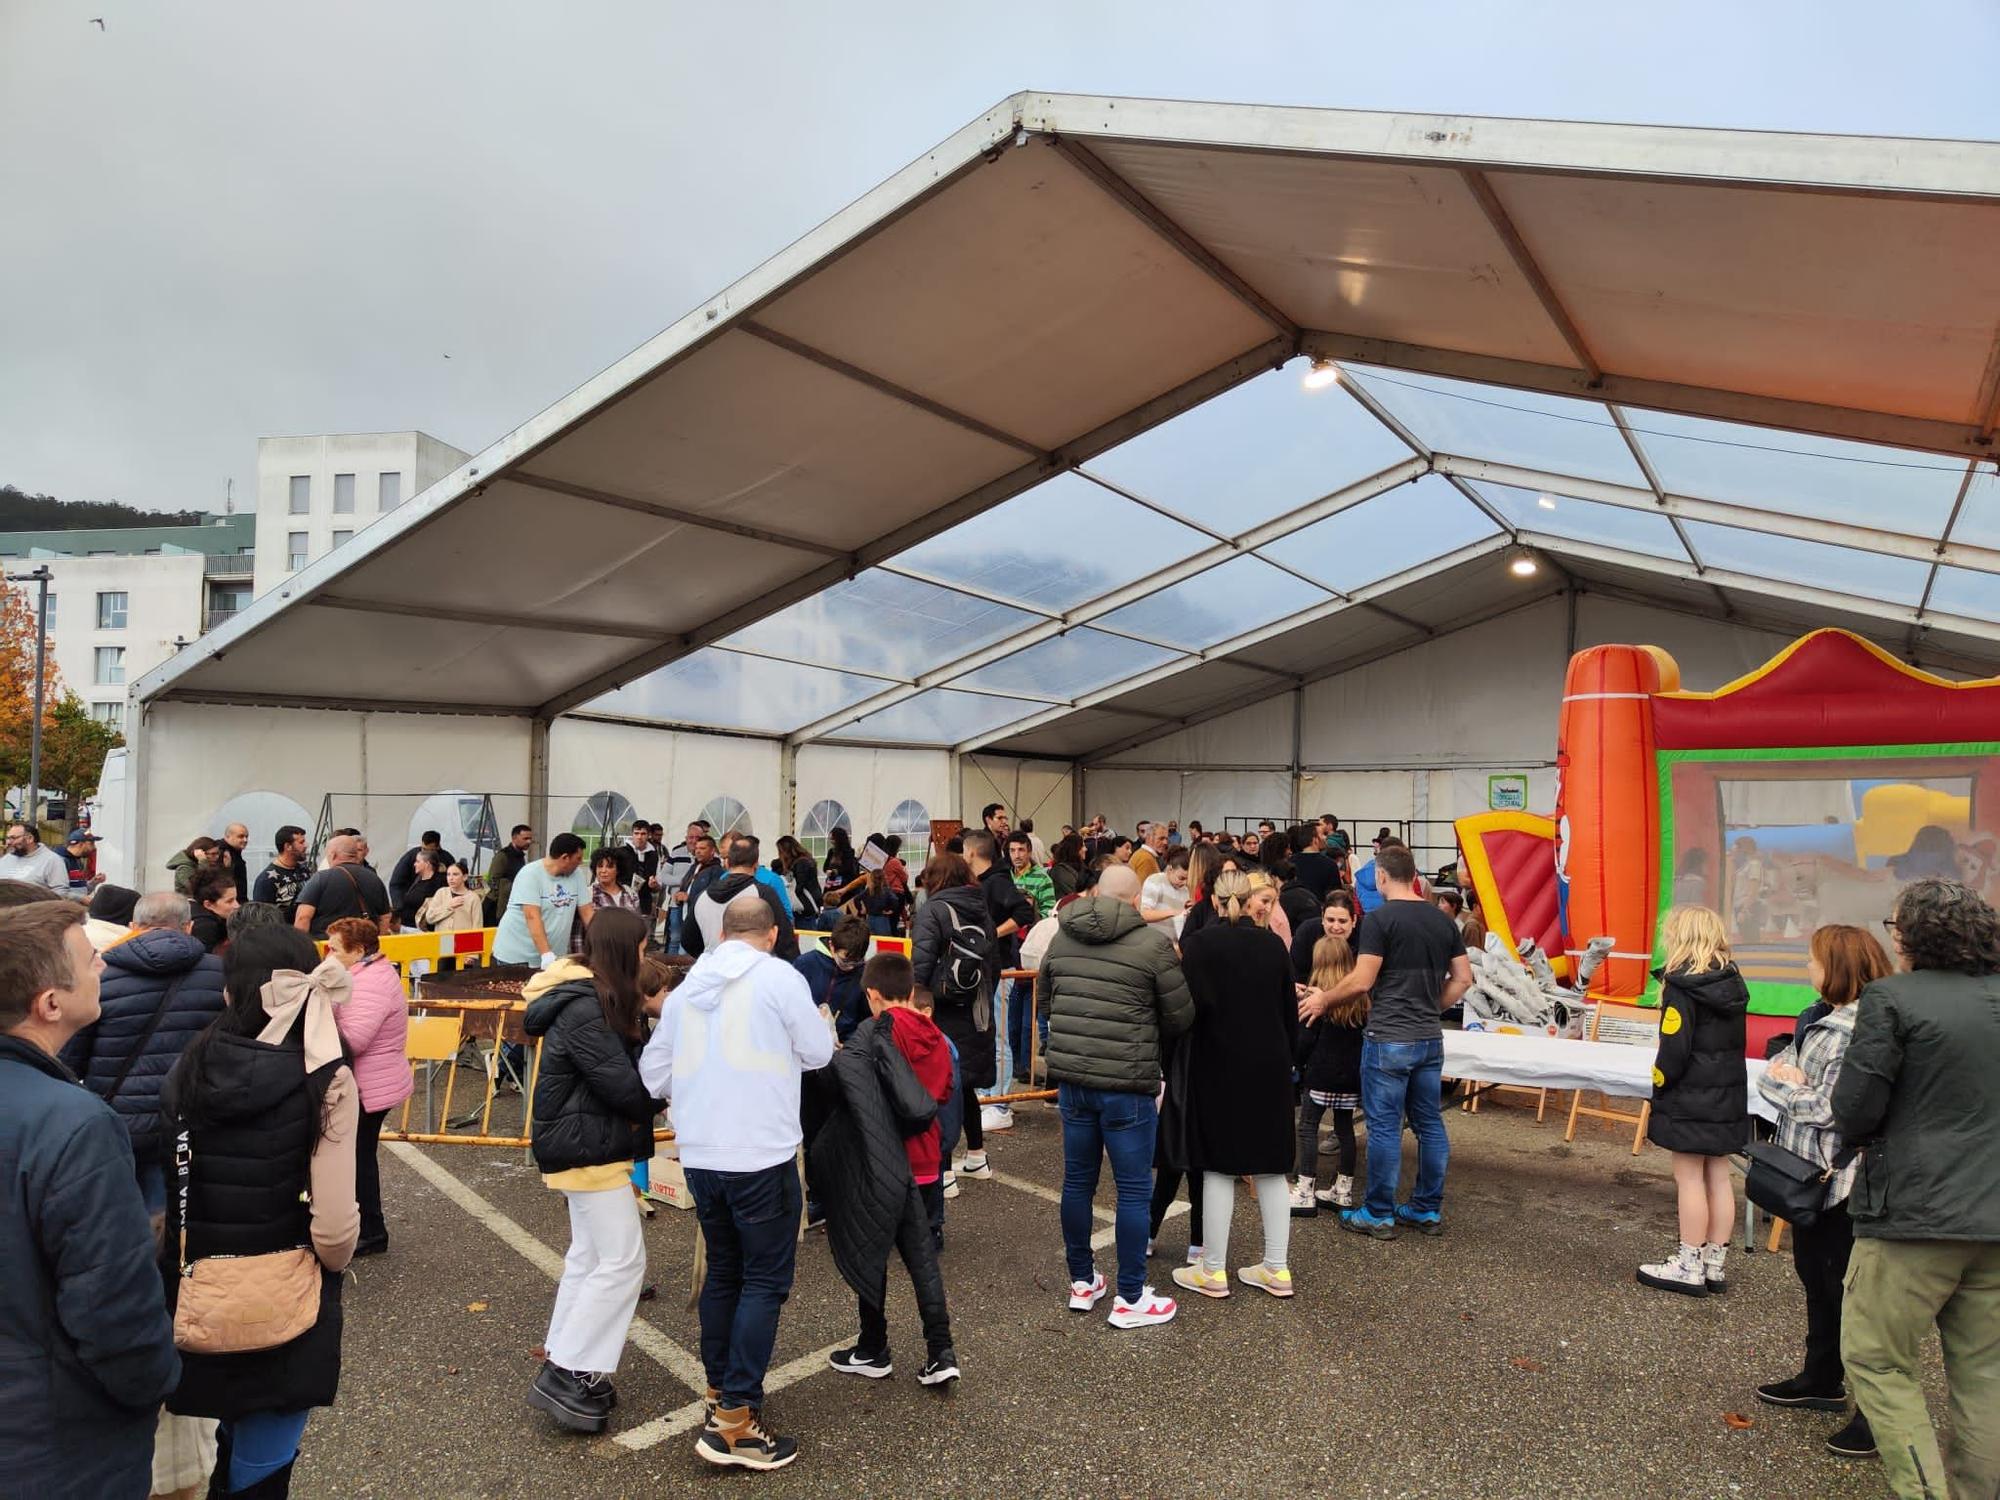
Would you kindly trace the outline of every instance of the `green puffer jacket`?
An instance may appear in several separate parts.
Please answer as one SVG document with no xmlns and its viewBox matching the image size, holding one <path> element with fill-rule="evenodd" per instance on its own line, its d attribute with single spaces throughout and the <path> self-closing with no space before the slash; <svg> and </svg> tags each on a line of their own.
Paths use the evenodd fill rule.
<svg viewBox="0 0 2000 1500">
<path fill-rule="evenodd" d="M 1848 1205 L 1857 1237 L 2000 1242 L 2000 1083 L 2000 975 L 1980 976 L 1924 969 L 1876 980 L 1859 997 L 1853 1038 L 1843 1058 L 1830 1105 L 1842 1139 L 1863 1144 L 1861 1164 Z"/>
<path fill-rule="evenodd" d="M 1131 904 L 1113 898 L 1092 896 L 1075 901 L 1058 913 L 1059 929 L 1049 945 L 1037 975 L 1038 1003 L 1049 1017 L 1047 1060 L 1050 1080 L 1116 1092 L 1151 1093 L 1160 1085 L 1164 1042 L 1189 1030 L 1194 1021 L 1194 1006 L 1173 947 L 1167 937 L 1144 922 Z"/>
</svg>

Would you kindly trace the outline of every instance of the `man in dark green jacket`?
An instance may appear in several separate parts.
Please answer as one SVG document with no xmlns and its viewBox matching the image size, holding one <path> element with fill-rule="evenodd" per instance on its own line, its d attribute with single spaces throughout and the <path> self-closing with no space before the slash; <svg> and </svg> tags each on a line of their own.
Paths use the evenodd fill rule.
<svg viewBox="0 0 2000 1500">
<path fill-rule="evenodd" d="M 1059 912 L 1059 927 L 1036 974 L 1041 1000 L 1049 1016 L 1048 1073 L 1058 1086 L 1066 1156 L 1061 1218 L 1070 1278 L 1069 1307 L 1088 1312 L 1107 1294 L 1106 1282 L 1093 1265 L 1091 1208 L 1104 1156 L 1109 1156 L 1117 1189 L 1118 1294 L 1108 1321 L 1119 1329 L 1148 1326 L 1171 1320 L 1177 1305 L 1145 1284 L 1146 1246 L 1163 1043 L 1191 1028 L 1195 1011 L 1172 943 L 1139 916 L 1140 879 L 1126 865 L 1107 866 L 1093 895 L 1073 902 Z"/>
<path fill-rule="evenodd" d="M 1849 1206 L 1856 1237 L 1846 1287 L 1840 1352 L 1861 1409 L 1872 1423 L 1886 1478 L 1899 1498 L 2000 1496 L 2000 916 L 1972 890 L 1954 882 L 1923 879 L 1901 892 L 1891 930 L 1907 972 L 1874 982 L 1860 996 L 1855 1029 L 1830 1101 L 1841 1138 L 1865 1147 Z M 1950 1460 L 1942 1458 L 1919 1381 L 1923 1346 L 1934 1323 L 1942 1344 L 1954 1442 Z"/>
</svg>

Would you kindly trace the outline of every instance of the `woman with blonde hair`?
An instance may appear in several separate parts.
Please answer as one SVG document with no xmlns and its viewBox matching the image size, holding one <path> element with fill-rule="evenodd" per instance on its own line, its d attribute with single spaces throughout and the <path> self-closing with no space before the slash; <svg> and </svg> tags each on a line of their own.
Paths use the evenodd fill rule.
<svg viewBox="0 0 2000 1500">
<path fill-rule="evenodd" d="M 1172 1277 L 1181 1287 L 1215 1299 L 1232 1294 L 1226 1262 L 1236 1177 L 1251 1178 L 1264 1232 L 1261 1261 L 1238 1269 L 1238 1281 L 1282 1299 L 1294 1295 L 1288 1261 L 1290 1214 L 1286 1175 L 1293 1165 L 1294 1139 L 1292 1080 L 1296 1003 L 1288 948 L 1252 917 L 1253 890 L 1250 877 L 1239 871 L 1218 875 L 1212 894 L 1218 921 L 1185 940 L 1181 965 L 1197 1014 L 1189 1038 L 1187 1134 L 1190 1168 L 1199 1168 L 1205 1233 L 1201 1263 L 1176 1268 Z"/>
<path fill-rule="evenodd" d="M 1735 1214 L 1729 1160 L 1748 1140 L 1748 1089 L 1745 1056 L 1748 990 L 1730 954 L 1721 915 L 1703 906 L 1679 906 L 1670 911 L 1664 924 L 1660 1040 L 1652 1077 L 1654 1091 L 1647 1139 L 1670 1151 L 1678 1198 L 1680 1244 L 1671 1259 L 1638 1267 L 1637 1278 L 1641 1284 L 1696 1297 L 1726 1292 L 1725 1256 Z"/>
</svg>

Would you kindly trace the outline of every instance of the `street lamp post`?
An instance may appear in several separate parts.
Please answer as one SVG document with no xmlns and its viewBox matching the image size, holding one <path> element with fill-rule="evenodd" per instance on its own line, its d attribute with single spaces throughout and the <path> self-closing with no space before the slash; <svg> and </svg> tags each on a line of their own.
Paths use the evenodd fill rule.
<svg viewBox="0 0 2000 1500">
<path fill-rule="evenodd" d="M 52 574 L 44 563 L 30 573 L 5 575 L 8 582 L 35 582 L 38 586 L 35 678 L 31 727 L 31 759 L 28 792 L 24 818 L 31 828 L 39 829 L 40 778 L 44 706 L 45 700 L 48 597 Z"/>
</svg>

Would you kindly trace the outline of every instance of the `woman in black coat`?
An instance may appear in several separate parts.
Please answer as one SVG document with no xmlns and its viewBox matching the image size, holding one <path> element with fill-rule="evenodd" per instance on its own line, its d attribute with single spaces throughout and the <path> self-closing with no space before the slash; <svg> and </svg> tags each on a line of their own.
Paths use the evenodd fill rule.
<svg viewBox="0 0 2000 1500">
<path fill-rule="evenodd" d="M 1748 1090 L 1745 1060 L 1748 990 L 1731 957 L 1721 916 L 1706 907 L 1684 906 L 1670 910 L 1661 935 L 1665 952 L 1659 1047 L 1652 1075 L 1654 1089 L 1647 1139 L 1671 1152 L 1678 1199 L 1681 1243 L 1671 1259 L 1639 1267 L 1636 1278 L 1643 1284 L 1694 1296 L 1726 1291 L 1726 1250 L 1734 1222 L 1734 1197 L 1728 1158 L 1748 1142 Z"/>
<path fill-rule="evenodd" d="M 1287 1260 L 1290 1220 L 1287 1180 L 1294 1153 L 1292 1077 L 1297 997 L 1286 947 L 1254 914 L 1276 904 L 1273 891 L 1254 892 L 1247 874 L 1225 870 L 1209 893 L 1218 921 L 1184 941 L 1181 964 L 1198 1014 L 1188 1040 L 1188 1147 L 1191 1163 L 1201 1168 L 1205 1232 L 1202 1262 L 1174 1270 L 1176 1284 L 1211 1298 L 1230 1295 L 1226 1259 L 1236 1176 L 1251 1176 L 1265 1233 L 1262 1262 L 1237 1270 L 1239 1281 L 1283 1298 L 1294 1292 Z"/>
<path fill-rule="evenodd" d="M 967 1149 L 960 1171 L 974 1178 L 989 1176 L 979 1109 L 971 1095 L 995 1087 L 998 1072 L 990 961 L 998 943 L 983 893 L 963 856 L 946 852 L 933 856 L 917 881 L 928 896 L 913 922 L 911 937 L 915 984 L 932 992 L 935 1022 L 957 1048 L 964 1099 L 964 1137 Z M 965 989 L 953 982 L 954 970 L 970 967 L 965 950 L 981 941 L 989 961 L 975 989 Z M 958 937 L 959 963 L 954 963 L 954 937 Z"/>
<path fill-rule="evenodd" d="M 781 876 L 790 879 L 794 895 L 795 926 L 805 926 L 818 916 L 824 904 L 819 868 L 810 854 L 789 834 L 777 840 L 777 853 L 772 862 L 772 869 Z"/>
<path fill-rule="evenodd" d="M 611 907 L 598 910 L 586 929 L 581 962 L 563 959 L 526 986 L 525 1032 L 542 1040 L 533 1100 L 532 1150 L 546 1185 L 566 1195 L 572 1238 L 545 1343 L 547 1356 L 527 1399 L 572 1432 L 602 1433 L 616 1398 L 608 1376 L 616 1369 L 643 1284 L 646 1263 L 639 1207 L 629 1178 L 633 1162 L 653 1155 L 652 1122 L 666 1105 L 647 1093 L 636 1063 L 644 1039 L 638 973 L 651 921 L 635 911 Z"/>
<path fill-rule="evenodd" d="M 333 1404 L 341 1372 L 341 1282 L 360 1235 L 354 1164 L 361 1103 L 331 1009 L 348 992 L 348 973 L 330 959 L 322 964 L 310 939 L 288 926 L 248 929 L 232 942 L 225 966 L 226 1008 L 211 1026 L 186 1047 L 161 1093 L 161 1113 L 178 1168 L 167 1177 L 168 1214 L 164 1250 L 170 1299 L 181 1295 L 186 1264 L 229 1285 L 229 1258 L 267 1255 L 309 1246 L 319 1265 L 319 1300 L 313 1325 L 272 1348 L 226 1353 L 183 1352 L 180 1384 L 165 1404 L 176 1415 L 219 1418 L 218 1459 L 211 1494 L 284 1495 L 311 1408 Z"/>
</svg>

